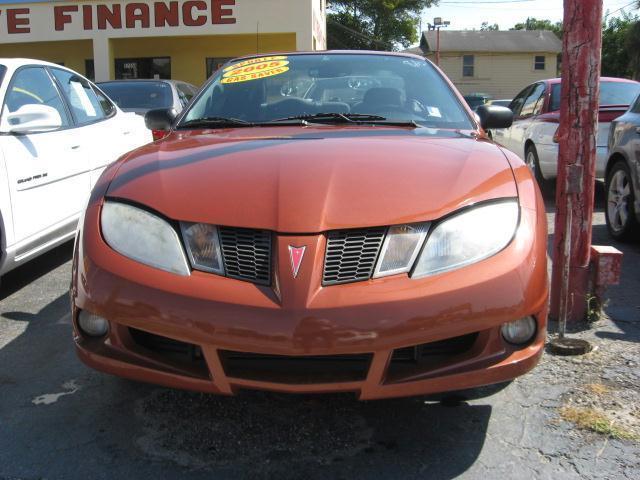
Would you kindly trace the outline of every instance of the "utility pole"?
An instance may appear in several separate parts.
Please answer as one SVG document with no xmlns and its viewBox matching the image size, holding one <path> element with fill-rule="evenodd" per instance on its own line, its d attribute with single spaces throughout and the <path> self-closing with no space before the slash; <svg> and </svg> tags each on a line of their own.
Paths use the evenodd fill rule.
<svg viewBox="0 0 640 480">
<path fill-rule="evenodd" d="M 562 333 L 565 321 L 573 322 L 585 320 L 587 309 L 591 254 L 591 235 L 594 201 L 600 62 L 602 43 L 602 0 L 564 0 L 562 79 L 560 121 L 558 134 L 559 148 L 552 284 L 551 289 L 551 317 L 560 320 Z"/>
<path fill-rule="evenodd" d="M 436 56 L 435 61 L 436 65 L 440 66 L 440 28 L 445 27 L 445 28 L 450 25 L 450 21 L 443 21 L 441 17 L 435 17 L 433 23 L 428 25 L 429 30 L 436 30 Z"/>
</svg>

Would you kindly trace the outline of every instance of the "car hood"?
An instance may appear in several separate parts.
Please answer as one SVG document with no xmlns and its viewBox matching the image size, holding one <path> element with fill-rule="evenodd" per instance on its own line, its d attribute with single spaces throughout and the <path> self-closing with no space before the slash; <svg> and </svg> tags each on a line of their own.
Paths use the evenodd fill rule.
<svg viewBox="0 0 640 480">
<path fill-rule="evenodd" d="M 109 187 L 107 196 L 125 199 L 147 206 L 174 220 L 211 223 L 227 226 L 258 228 L 287 233 L 315 233 L 332 229 L 390 225 L 437 219 L 464 206 L 493 198 L 516 197 L 517 191 L 511 168 L 502 151 L 492 143 L 455 132 L 423 128 L 413 129 L 377 127 L 279 127 L 180 132 L 175 132 L 163 140 L 134 151 L 123 161 Z"/>
</svg>

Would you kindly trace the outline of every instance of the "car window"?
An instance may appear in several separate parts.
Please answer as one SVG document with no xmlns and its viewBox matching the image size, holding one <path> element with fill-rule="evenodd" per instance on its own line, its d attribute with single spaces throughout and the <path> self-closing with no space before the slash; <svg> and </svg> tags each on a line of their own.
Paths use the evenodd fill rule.
<svg viewBox="0 0 640 480">
<path fill-rule="evenodd" d="M 187 85 L 186 84 L 178 83 L 176 87 L 180 95 L 185 98 L 187 103 L 193 98 L 194 94 L 194 93 L 191 88 Z"/>
<path fill-rule="evenodd" d="M 600 85 L 599 105 L 630 105 L 640 92 L 640 83 L 615 82 L 607 81 L 602 81 Z M 561 94 L 561 84 L 553 84 L 551 95 L 550 110 L 555 111 L 560 110 Z"/>
<path fill-rule="evenodd" d="M 96 94 L 90 85 L 89 81 L 70 71 L 54 68 L 51 69 L 54 76 L 58 81 L 71 107 L 72 112 L 78 124 L 83 125 L 98 121 L 106 117 L 104 110 L 100 103 Z"/>
<path fill-rule="evenodd" d="M 636 100 L 631 110 L 632 113 L 640 113 L 640 95 L 639 95 Z"/>
<path fill-rule="evenodd" d="M 44 68 L 35 66 L 23 68 L 17 71 L 13 77 L 8 91 L 5 97 L 5 103 L 2 110 L 2 131 L 6 130 L 8 126 L 4 124 L 5 114 L 15 112 L 22 107 L 28 105 L 45 105 L 55 109 L 60 114 L 62 127 L 67 127 L 71 123 L 65 107 L 64 102 L 52 79 Z"/>
<path fill-rule="evenodd" d="M 160 108 L 168 108 L 173 106 L 173 92 L 171 86 L 165 82 L 147 81 L 141 82 L 129 81 L 111 82 L 100 83 L 99 86 L 121 109 L 128 110 L 146 110 Z"/>
<path fill-rule="evenodd" d="M 217 71 L 183 118 L 182 124 L 209 117 L 227 117 L 258 123 L 264 123 L 293 116 L 323 114 L 357 114 L 381 116 L 388 120 L 399 121 L 411 121 L 435 128 L 474 129 L 472 121 L 453 91 L 434 67 L 424 60 L 402 56 L 363 54 L 338 54 L 316 55 L 294 54 L 259 57 L 236 61 Z"/>
<path fill-rule="evenodd" d="M 94 91 L 97 97 L 101 107 L 105 115 L 105 116 L 109 117 L 115 113 L 116 109 L 115 105 L 97 88 L 93 88 Z"/>
<path fill-rule="evenodd" d="M 3 81 L 6 73 L 6 66 L 2 65 L 0 65 L 0 84 L 1 86 Z"/>
<path fill-rule="evenodd" d="M 525 117 L 533 115 L 539 113 L 543 100 L 543 96 L 545 88 L 544 83 L 535 84 L 530 94 L 525 98 L 519 117 Z"/>
<path fill-rule="evenodd" d="M 519 116 L 523 105 L 524 101 L 532 87 L 533 86 L 528 86 L 518 94 L 511 102 L 509 106 L 513 113 L 515 117 Z"/>
</svg>

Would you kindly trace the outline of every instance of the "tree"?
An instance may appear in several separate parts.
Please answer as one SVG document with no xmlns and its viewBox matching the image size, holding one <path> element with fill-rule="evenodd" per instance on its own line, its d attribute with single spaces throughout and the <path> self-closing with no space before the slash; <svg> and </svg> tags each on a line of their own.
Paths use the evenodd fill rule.
<svg viewBox="0 0 640 480">
<path fill-rule="evenodd" d="M 483 31 L 498 31 L 499 29 L 499 25 L 496 23 L 492 24 L 494 25 L 489 25 L 488 22 L 484 21 L 486 22 L 482 22 L 480 30 Z"/>
<path fill-rule="evenodd" d="M 624 12 L 620 17 L 611 17 L 603 23 L 602 53 L 601 70 L 603 76 L 630 77 L 637 73 L 638 69 L 640 46 L 640 28 L 638 25 L 638 17 Z"/>
<path fill-rule="evenodd" d="M 637 20 L 630 28 L 626 40 L 627 50 L 630 56 L 630 69 L 631 77 L 636 80 L 640 80 L 640 21 Z M 638 5 L 640 9 L 640 1 Z"/>
<path fill-rule="evenodd" d="M 550 20 L 539 20 L 533 17 L 528 17 L 524 23 L 519 23 L 514 26 L 511 30 L 547 30 L 551 31 L 556 34 L 558 38 L 562 39 L 563 26 L 562 22 L 553 22 Z"/>
<path fill-rule="evenodd" d="M 438 2 L 436 0 L 329 0 L 328 5 L 327 25 L 328 35 L 328 49 L 352 49 L 395 50 L 400 46 L 407 47 L 417 42 L 418 38 L 417 30 L 420 23 L 420 16 L 423 10 Z"/>
</svg>

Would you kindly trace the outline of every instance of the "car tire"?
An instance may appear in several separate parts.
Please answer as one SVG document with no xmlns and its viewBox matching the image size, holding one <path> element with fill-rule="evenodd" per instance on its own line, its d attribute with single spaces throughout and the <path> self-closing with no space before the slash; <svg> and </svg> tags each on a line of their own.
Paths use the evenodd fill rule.
<svg viewBox="0 0 640 480">
<path fill-rule="evenodd" d="M 531 145 L 527 147 L 525 154 L 525 162 L 530 169 L 534 176 L 541 190 L 547 190 L 553 186 L 554 182 L 553 180 L 549 180 L 544 177 L 541 170 L 538 156 L 537 151 L 534 145 Z"/>
<path fill-rule="evenodd" d="M 640 233 L 640 226 L 638 223 L 634 206 L 635 196 L 629 167 L 624 160 L 617 160 L 607 174 L 606 183 L 606 199 L 605 214 L 607 227 L 611 236 L 615 239 L 620 241 L 624 241 L 636 239 Z"/>
</svg>

